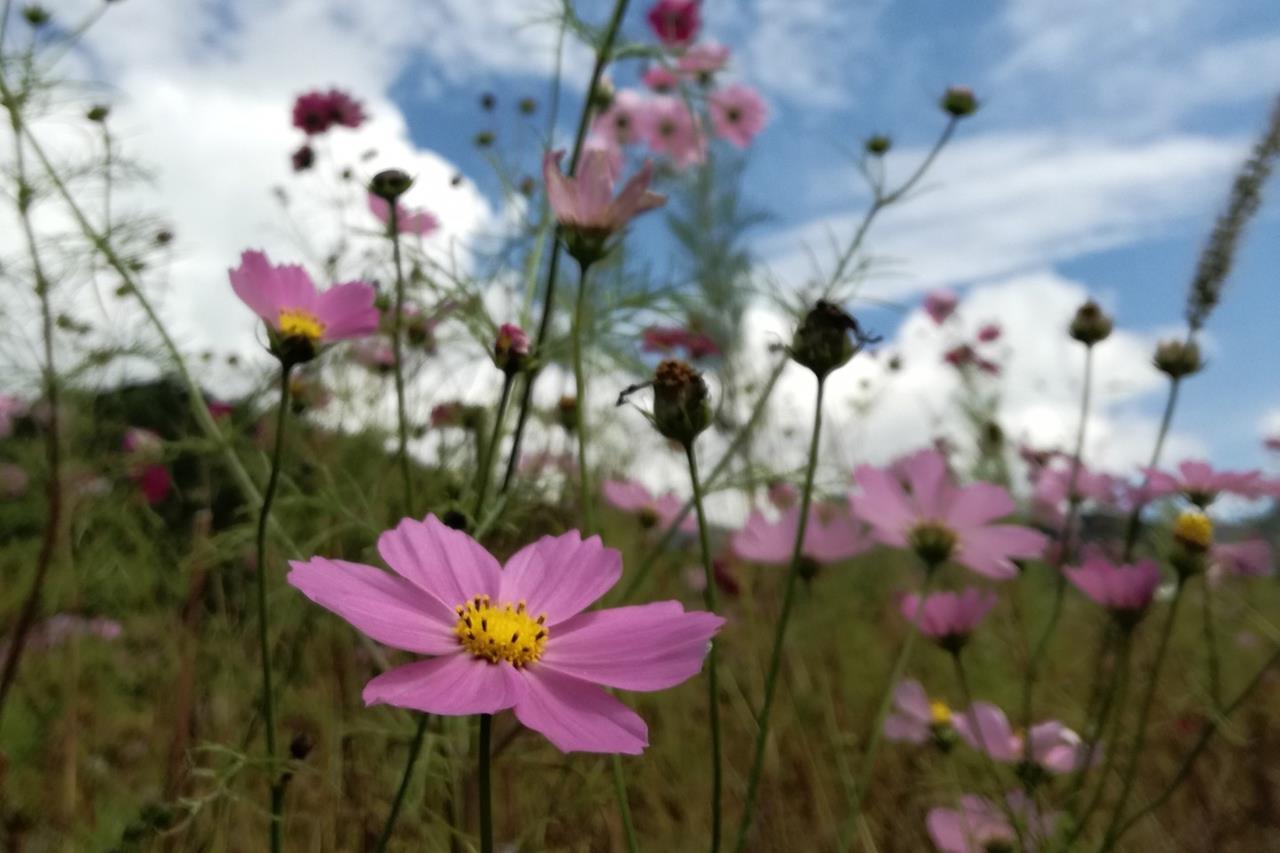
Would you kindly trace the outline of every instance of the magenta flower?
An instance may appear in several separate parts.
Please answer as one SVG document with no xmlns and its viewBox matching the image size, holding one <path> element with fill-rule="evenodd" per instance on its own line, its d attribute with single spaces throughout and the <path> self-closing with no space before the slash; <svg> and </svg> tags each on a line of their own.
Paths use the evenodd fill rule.
<svg viewBox="0 0 1280 853">
<path fill-rule="evenodd" d="M 884 720 L 884 734 L 889 740 L 919 744 L 937 736 L 938 732 L 952 727 L 952 715 L 946 703 L 941 701 L 931 701 L 921 684 L 914 680 L 904 680 L 895 686 L 893 696 L 893 710 Z"/>
<path fill-rule="evenodd" d="M 690 360 L 698 360 L 702 358 L 721 355 L 720 347 L 710 336 L 704 333 L 679 327 L 660 327 L 653 326 L 643 329 L 641 349 L 645 352 L 668 353 L 677 349 L 685 349 Z"/>
<path fill-rule="evenodd" d="M 680 99 L 668 96 L 655 97 L 651 105 L 649 145 L 653 151 L 666 155 L 678 169 L 682 169 L 703 161 L 705 154 L 705 142 L 695 117 Z"/>
<path fill-rule="evenodd" d="M 679 47 L 689 44 L 697 37 L 701 24 L 699 5 L 699 0 L 658 0 L 648 11 L 647 20 L 656 37 L 667 47 Z"/>
<path fill-rule="evenodd" d="M 638 513 L 643 527 L 660 526 L 664 529 L 669 527 L 683 508 L 684 501 L 671 491 L 655 498 L 642 484 L 631 481 L 608 480 L 603 483 L 602 491 L 606 501 L 612 506 L 625 512 Z M 683 532 L 696 535 L 698 531 L 696 515 L 691 512 L 686 515 L 679 528 Z"/>
<path fill-rule="evenodd" d="M 914 593 L 904 596 L 900 605 L 900 612 L 926 636 L 948 651 L 957 651 L 965 644 L 972 633 L 996 604 L 998 598 L 993 591 L 967 588 L 960 592 L 941 592 L 929 594 L 921 603 L 920 595 Z"/>
<path fill-rule="evenodd" d="M 974 750 L 985 752 L 995 761 L 1016 764 L 1024 761 L 1026 745 L 1022 736 L 1014 731 L 1005 713 L 998 707 L 990 703 L 977 701 L 967 710 L 954 716 L 953 723 L 956 733 Z M 1056 720 L 1033 725 L 1030 730 L 1031 760 L 1034 765 L 1056 774 L 1068 773 L 1076 769 L 1085 758 L 1085 746 L 1078 734 Z"/>
<path fill-rule="evenodd" d="M 1150 604 L 1161 581 L 1161 573 L 1156 561 L 1148 559 L 1134 564 L 1117 565 L 1100 556 L 1092 556 L 1081 567 L 1064 569 L 1068 579 L 1089 598 L 1110 611 L 1123 615 L 1137 616 L 1142 614 Z"/>
<path fill-rule="evenodd" d="M 930 810 L 925 821 L 928 833 L 939 853 L 989 853 L 996 850 L 1015 849 L 1018 835 L 1006 816 L 1006 810 L 999 805 L 976 795 L 965 795 L 961 797 L 959 809 L 935 808 Z M 1039 814 L 1033 801 L 1020 791 L 1009 792 L 1006 798 L 1009 810 L 1019 817 L 1030 837 L 1029 842 L 1041 841 L 1051 835 L 1057 816 Z"/>
<path fill-rule="evenodd" d="M 28 407 L 25 401 L 14 395 L 0 394 L 0 438 L 8 438 L 13 432 L 14 420 L 27 412 Z"/>
<path fill-rule="evenodd" d="M 602 687 L 650 692 L 674 686 L 699 673 L 709 642 L 725 620 L 708 612 L 687 612 L 675 601 L 591 611 L 585 609 L 611 588 L 622 575 L 621 555 L 594 537 L 584 540 L 577 531 L 538 540 L 513 555 L 504 567 L 474 539 L 429 515 L 424 523 L 408 518 L 378 539 L 378 551 L 395 574 L 360 564 L 315 557 L 306 562 L 292 561 L 289 583 L 378 642 L 431 658 L 391 669 L 371 680 L 362 691 L 366 704 L 389 704 L 441 715 L 490 714 L 512 708 L 519 722 L 543 734 L 560 750 L 636 754 L 647 746 L 647 729 L 642 719 Z"/>
<path fill-rule="evenodd" d="M 531 345 L 528 335 L 519 325 L 512 323 L 505 323 L 500 326 L 495 337 L 493 351 L 495 363 L 499 368 L 510 373 L 518 372 L 523 366 L 530 353 Z"/>
<path fill-rule="evenodd" d="M 384 374 L 393 370 L 395 363 L 394 351 L 390 343 L 380 338 L 371 337 L 357 342 L 351 347 L 350 356 L 354 361 L 367 369 L 376 373 Z"/>
<path fill-rule="evenodd" d="M 355 129 L 360 126 L 367 118 L 360 103 L 349 95 L 337 89 L 331 89 L 327 91 L 311 91 L 299 96 L 295 101 L 292 113 L 293 125 L 308 135 L 317 135 L 325 132 L 334 126 L 342 126 Z"/>
<path fill-rule="evenodd" d="M 1018 574 L 1013 559 L 1040 557 L 1047 541 L 1042 533 L 1020 526 L 991 523 L 1013 511 L 1014 503 L 1005 490 L 991 483 L 977 482 L 964 487 L 952 484 L 943 455 L 934 450 L 915 454 L 898 464 L 902 476 L 864 464 L 855 471 L 855 479 L 863 495 L 853 503 L 855 513 L 872 526 L 877 541 L 893 547 L 910 547 L 931 567 L 950 559 L 992 579 L 1008 579 Z"/>
<path fill-rule="evenodd" d="M 1239 542 L 1216 544 L 1212 547 L 1211 555 L 1213 564 L 1210 570 L 1213 575 L 1225 573 L 1237 576 L 1252 577 L 1260 577 L 1269 575 L 1275 570 L 1271 545 L 1265 539 L 1253 539 Z"/>
<path fill-rule="evenodd" d="M 949 290 L 939 289 L 928 293 L 924 299 L 923 307 L 925 311 L 935 324 L 941 325 L 953 314 L 958 305 L 958 296 Z"/>
<path fill-rule="evenodd" d="M 679 78 L 675 73 L 660 65 L 650 65 L 642 75 L 642 81 L 650 90 L 662 94 L 672 92 L 678 86 Z"/>
<path fill-rule="evenodd" d="M 624 89 L 616 93 L 608 108 L 596 116 L 591 125 L 592 133 L 608 141 L 614 146 L 621 147 L 646 140 L 649 135 L 648 125 L 650 114 L 646 98 L 636 90 Z"/>
<path fill-rule="evenodd" d="M 713 74 L 723 69 L 727 65 L 730 55 L 730 49 L 726 46 L 710 42 L 704 42 L 691 47 L 680 56 L 677 61 L 677 68 L 679 72 L 692 76 L 705 76 Z"/>
<path fill-rule="evenodd" d="M 425 236 L 439 229 L 439 220 L 429 212 L 424 210 L 409 210 L 397 203 L 396 209 L 398 231 L 402 234 L 414 234 L 420 236 Z M 390 227 L 390 204 L 384 199 L 369 192 L 367 202 L 370 212 L 385 226 Z"/>
<path fill-rule="evenodd" d="M 1260 471 L 1216 471 L 1206 462 L 1198 460 L 1186 460 L 1180 464 L 1176 475 L 1149 468 L 1146 472 L 1148 479 L 1143 493 L 1147 500 L 1180 493 L 1193 503 L 1203 508 L 1212 503 L 1220 493 L 1226 492 L 1248 498 L 1263 497 L 1267 492 L 1266 481 Z"/>
<path fill-rule="evenodd" d="M 980 327 L 977 333 L 977 338 L 980 342 L 987 343 L 993 342 L 997 340 L 1001 337 L 1002 331 L 1001 327 L 995 323 L 987 323 Z"/>
<path fill-rule="evenodd" d="M 815 504 L 811 509 L 805 532 L 801 555 L 820 564 L 839 562 L 869 549 L 872 543 L 865 530 L 856 520 L 847 507 L 833 504 L 823 505 Z M 758 511 L 753 511 L 742 529 L 735 531 L 731 538 L 731 546 L 736 554 L 743 559 L 762 564 L 787 565 L 790 561 L 799 521 L 799 505 L 785 509 L 776 520 L 770 520 Z"/>
<path fill-rule="evenodd" d="M 163 456 L 163 441 L 160 436 L 149 430 L 138 428 L 129 428 L 125 432 L 122 442 L 122 448 L 127 457 L 130 478 L 138 488 L 147 504 L 153 506 L 168 497 L 172 490 L 173 482 L 168 468 L 160 462 Z"/>
<path fill-rule="evenodd" d="M 378 328 L 379 314 L 374 304 L 375 294 L 373 287 L 363 282 L 338 284 L 321 293 L 300 265 L 272 265 L 262 251 L 244 251 L 239 267 L 229 271 L 232 288 L 242 301 L 262 319 L 273 332 L 286 339 L 300 339 L 312 346 L 370 334 Z"/>
<path fill-rule="evenodd" d="M 575 177 L 564 176 L 559 165 L 563 152 L 548 152 L 544 158 L 544 173 L 549 203 L 558 221 L 564 228 L 604 238 L 620 231 L 634 218 L 665 203 L 665 197 L 648 190 L 652 175 L 652 164 L 646 162 L 638 173 L 630 179 L 617 196 L 613 196 L 615 177 L 610 170 L 607 152 L 599 150 L 584 150 L 580 169 Z"/>
<path fill-rule="evenodd" d="M 756 90 L 743 84 L 734 84 L 713 92 L 708 100 L 714 134 L 740 148 L 747 148 L 756 135 L 763 130 L 766 122 L 767 111 L 764 101 Z"/>
</svg>

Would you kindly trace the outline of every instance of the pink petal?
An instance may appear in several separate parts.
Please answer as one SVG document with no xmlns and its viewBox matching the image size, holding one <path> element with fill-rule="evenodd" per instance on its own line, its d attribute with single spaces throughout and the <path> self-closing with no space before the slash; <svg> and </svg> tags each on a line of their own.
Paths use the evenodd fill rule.
<svg viewBox="0 0 1280 853">
<path fill-rule="evenodd" d="M 607 480 L 602 485 L 602 492 L 607 502 L 616 508 L 628 512 L 641 510 L 653 504 L 653 498 L 646 488 L 638 483 L 629 481 Z"/>
<path fill-rule="evenodd" d="M 526 726 L 544 735 L 551 743 L 564 752 L 577 751 L 603 753 L 640 754 L 648 744 L 646 724 L 636 713 L 596 685 L 540 667 L 528 669 L 528 691 L 515 707 L 516 717 Z"/>
<path fill-rule="evenodd" d="M 876 528 L 878 533 L 891 532 L 901 534 L 917 519 L 917 513 L 895 476 L 888 471 L 867 465 L 857 467 L 854 476 L 862 494 L 852 501 L 854 512 L 866 522 Z"/>
<path fill-rule="evenodd" d="M 1048 541 L 1043 534 L 1028 528 L 1011 525 L 993 525 L 964 531 L 958 552 L 954 557 L 955 561 L 986 577 L 998 580 L 1009 579 L 1016 576 L 1018 571 L 1011 557 L 1036 558 L 1041 556 Z"/>
<path fill-rule="evenodd" d="M 930 737 L 930 730 L 928 725 L 913 717 L 895 712 L 886 717 L 883 727 L 885 737 L 892 741 L 905 742 L 916 744 L 922 743 Z"/>
<path fill-rule="evenodd" d="M 995 760 L 1005 762 L 1016 761 L 1020 756 L 1020 743 L 1013 733 L 1007 717 L 1001 709 L 990 703 L 977 701 L 965 713 L 954 716 L 953 725 L 958 735 L 973 749 L 986 752 Z"/>
<path fill-rule="evenodd" d="M 776 521 L 771 521 L 758 511 L 752 511 L 744 527 L 731 535 L 731 546 L 735 553 L 743 559 L 767 565 L 784 565 L 790 562 L 798 521 L 798 508 L 792 508 Z"/>
<path fill-rule="evenodd" d="M 911 678 L 898 683 L 894 690 L 893 700 L 896 707 L 906 714 L 921 722 L 929 723 L 932 719 L 931 705 L 926 692 L 919 682 Z"/>
<path fill-rule="evenodd" d="M 456 618 L 449 608 L 405 579 L 363 564 L 315 557 L 308 561 L 290 561 L 291 570 L 286 580 L 314 602 L 342 617 L 360 631 L 375 640 L 391 647 L 426 655 L 440 655 L 456 652 L 460 644 L 452 629 Z"/>
<path fill-rule="evenodd" d="M 546 668 L 584 680 L 626 690 L 651 691 L 671 687 L 696 675 L 700 670 L 712 637 L 724 623 L 724 618 L 705 612 L 685 612 L 680 602 L 669 601 L 581 613 L 553 629 L 541 662 Z"/>
<path fill-rule="evenodd" d="M 852 517 L 850 508 L 842 505 L 813 505 L 807 527 L 803 551 L 805 555 L 820 563 L 832 563 L 848 559 L 868 549 L 870 543 L 856 520 Z"/>
<path fill-rule="evenodd" d="M 501 600 L 510 603 L 525 600 L 530 613 L 547 615 L 547 625 L 554 626 L 579 613 L 615 585 L 622 573 L 622 557 L 617 550 L 604 547 L 598 535 L 584 540 L 576 529 L 557 537 L 546 536 L 520 550 L 508 560 L 501 578 Z"/>
<path fill-rule="evenodd" d="M 469 599 L 484 594 L 499 599 L 501 570 L 495 558 L 467 534 L 447 527 L 432 514 L 423 522 L 405 518 L 395 529 L 382 533 L 377 544 L 380 555 L 394 571 L 437 599 L 451 610 Z"/>
<path fill-rule="evenodd" d="M 334 286 L 319 295 L 315 309 L 317 317 L 325 326 L 322 340 L 329 342 L 367 335 L 377 330 L 381 316 L 375 305 L 375 289 L 364 282 L 351 282 Z"/>
<path fill-rule="evenodd" d="M 388 224 L 391 210 L 389 203 L 384 199 L 372 193 L 367 193 L 367 202 L 368 208 L 374 217 L 384 224 Z"/>
<path fill-rule="evenodd" d="M 578 193 L 578 206 L 577 211 L 580 223 L 606 227 L 611 224 L 609 220 L 614 181 L 608 151 L 601 149 L 583 149 L 578 167 L 574 177 Z"/>
<path fill-rule="evenodd" d="M 936 451 L 916 453 L 902 462 L 903 473 L 910 487 L 910 495 L 922 517 L 939 521 L 945 519 L 948 515 L 955 490 L 951 484 L 945 458 Z"/>
<path fill-rule="evenodd" d="M 317 290 L 309 275 L 302 266 L 294 264 L 285 264 L 274 267 L 274 278 L 272 286 L 277 304 L 282 310 L 292 308 L 310 312 L 316 312 L 318 300 Z M 277 318 L 273 317 L 268 320 L 274 324 Z"/>
<path fill-rule="evenodd" d="M 994 484 L 985 482 L 976 482 L 959 489 L 957 497 L 946 517 L 946 522 L 957 529 L 962 529 L 984 525 L 994 520 L 1010 515 L 1015 509 L 1015 503 L 1006 490 Z"/>
<path fill-rule="evenodd" d="M 543 172 L 548 202 L 557 219 L 561 222 L 577 222 L 580 218 L 578 212 L 578 194 L 574 183 L 562 173 L 560 163 L 564 151 L 549 151 L 544 155 Z"/>
<path fill-rule="evenodd" d="M 517 705 L 528 693 L 529 679 L 507 663 L 494 664 L 459 652 L 394 668 L 372 679 L 364 688 L 363 699 L 367 705 L 389 704 L 435 714 L 453 716 L 497 712 Z"/>
</svg>

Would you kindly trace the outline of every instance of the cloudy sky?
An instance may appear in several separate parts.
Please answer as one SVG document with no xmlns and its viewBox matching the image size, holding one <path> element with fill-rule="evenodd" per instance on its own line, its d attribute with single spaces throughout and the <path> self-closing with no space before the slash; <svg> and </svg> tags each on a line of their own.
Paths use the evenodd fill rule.
<svg viewBox="0 0 1280 853">
<path fill-rule="evenodd" d="M 1280 88 L 1280 19 L 1271 0 L 1207 3 L 1196 0 L 1008 0 L 978 4 L 912 0 L 706 0 L 706 34 L 734 48 L 730 75 L 761 88 L 772 120 L 749 154 L 744 190 L 749 203 L 771 215 L 750 241 L 756 258 L 785 288 L 831 266 L 831 237 L 849 234 L 867 200 L 849 155 L 873 131 L 893 135 L 890 174 L 909 172 L 942 126 L 936 98 L 949 83 L 970 84 L 984 104 L 945 152 L 913 201 L 884 215 L 867 244 L 878 264 L 862 295 L 899 306 L 864 315 L 907 364 L 865 424 L 832 430 L 832 451 L 851 459 L 881 458 L 927 440 L 947 417 L 947 376 L 937 359 L 949 340 L 913 310 L 923 292 L 944 285 L 963 295 L 959 324 L 970 329 L 989 319 L 1003 324 L 1005 427 L 1017 437 L 1065 444 L 1079 386 L 1078 355 L 1059 331 L 1086 293 L 1099 298 L 1124 330 L 1100 349 L 1101 399 L 1089 453 L 1116 468 L 1148 454 L 1163 385 L 1146 363 L 1154 339 L 1179 329 L 1189 275 L 1229 183 Z M 337 155 L 378 149 L 362 170 L 397 165 L 419 175 L 410 202 L 433 209 L 447 225 L 442 243 L 493 231 L 501 215 L 496 183 L 471 138 L 488 127 L 536 173 L 540 123 L 521 122 L 512 104 L 526 94 L 546 103 L 553 68 L 558 0 L 281 0 L 131 0 L 113 5 L 66 66 L 72 75 L 102 85 L 126 150 L 154 173 L 144 198 L 178 233 L 164 311 L 190 349 L 254 350 L 253 322 L 225 287 L 225 270 L 248 245 L 284 256 L 297 249 L 270 189 L 290 182 L 287 153 L 302 140 L 287 116 L 293 95 L 310 88 L 340 84 L 363 100 L 374 119 L 358 133 L 334 137 Z M 1280 389 L 1267 366 L 1280 365 L 1279 203 L 1269 202 L 1254 223 L 1223 304 L 1208 325 L 1209 368 L 1189 384 L 1176 423 L 1175 452 L 1207 454 L 1224 465 L 1262 465 L 1264 429 L 1280 429 Z M 564 56 L 564 136 L 579 104 L 590 56 L 573 44 Z M 847 372 L 833 395 L 833 417 L 881 377 L 871 363 Z M 783 410 L 800 417 L 812 387 L 797 373 L 786 376 L 780 399 Z M 748 339 L 764 343 L 787 332 L 764 306 L 749 315 Z M 48 0 L 59 20 L 76 21 L 100 0 Z M 623 26 L 624 39 L 645 41 L 644 2 L 635 0 Z M 475 104 L 485 90 L 500 95 L 498 118 L 484 116 Z M 584 21 L 603 23 L 607 3 L 576 3 Z"/>
</svg>

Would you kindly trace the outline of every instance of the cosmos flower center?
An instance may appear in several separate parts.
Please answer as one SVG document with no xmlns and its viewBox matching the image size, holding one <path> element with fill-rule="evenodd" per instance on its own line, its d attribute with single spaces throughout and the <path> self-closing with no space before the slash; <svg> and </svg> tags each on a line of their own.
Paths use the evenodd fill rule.
<svg viewBox="0 0 1280 853">
<path fill-rule="evenodd" d="M 1190 550 L 1203 552 L 1209 549 L 1213 541 L 1213 525 L 1208 516 L 1200 512 L 1187 511 L 1180 514 L 1173 525 L 1173 537 Z"/>
<path fill-rule="evenodd" d="M 910 546 L 923 561 L 932 566 L 940 565 L 952 556 L 957 546 L 957 537 L 954 531 L 939 522 L 931 521 L 922 521 L 913 527 L 907 536 Z"/>
<path fill-rule="evenodd" d="M 453 630 L 463 648 L 474 656 L 495 664 L 504 661 L 519 669 L 538 660 L 542 654 L 548 635 L 545 625 L 546 615 L 541 613 L 536 619 L 529 614 L 523 600 L 514 606 L 510 603 L 499 605 L 492 603 L 489 596 L 482 594 L 454 608 L 459 617 Z"/>
<path fill-rule="evenodd" d="M 730 123 L 737 123 L 742 117 L 741 111 L 736 107 L 730 107 L 726 109 L 725 116 Z"/>
<path fill-rule="evenodd" d="M 932 725 L 941 727 L 950 725 L 952 716 L 950 708 L 946 703 L 940 700 L 935 700 L 930 702 L 930 716 Z"/>
<path fill-rule="evenodd" d="M 320 339 L 325 329 L 325 324 L 309 312 L 301 309 L 281 309 L 278 318 L 278 329 L 285 337 L 300 337 L 314 342 Z"/>
</svg>

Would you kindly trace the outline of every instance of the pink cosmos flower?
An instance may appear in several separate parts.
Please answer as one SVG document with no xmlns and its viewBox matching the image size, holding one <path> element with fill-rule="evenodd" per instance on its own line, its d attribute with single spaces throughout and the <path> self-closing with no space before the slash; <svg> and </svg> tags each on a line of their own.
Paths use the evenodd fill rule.
<svg viewBox="0 0 1280 853">
<path fill-rule="evenodd" d="M 315 557 L 306 562 L 292 561 L 288 582 L 380 643 L 431 658 L 391 669 L 371 680 L 362 691 L 366 704 L 389 704 L 441 715 L 491 714 L 511 708 L 520 722 L 544 735 L 560 750 L 638 754 L 647 746 L 647 728 L 641 718 L 602 688 L 651 691 L 672 687 L 699 673 L 709 642 L 725 620 L 708 612 L 688 612 L 676 601 L 600 610 L 585 610 L 615 584 L 623 572 L 620 552 L 603 547 L 598 536 L 583 540 L 577 531 L 538 540 L 515 553 L 503 567 L 477 541 L 430 516 L 423 523 L 409 518 L 380 536 L 377 550 L 395 574 L 361 564 Z"/>
<path fill-rule="evenodd" d="M 355 342 L 350 351 L 350 357 L 357 363 L 371 371 L 384 374 L 394 369 L 395 357 L 393 348 L 389 342 L 380 338 L 372 337 Z"/>
<path fill-rule="evenodd" d="M 716 135 L 727 140 L 739 148 L 747 148 L 753 139 L 765 127 L 767 111 L 764 101 L 756 90 L 743 84 L 734 84 L 713 92 L 708 99 L 713 129 Z"/>
<path fill-rule="evenodd" d="M 0 500 L 16 500 L 25 494 L 29 485 L 29 476 L 23 467 L 13 463 L 0 462 Z"/>
<path fill-rule="evenodd" d="M 811 509 L 805 532 L 801 555 L 821 564 L 839 562 L 868 550 L 872 544 L 864 528 L 856 520 L 848 507 L 835 504 L 815 505 Z M 758 511 L 752 511 L 743 529 L 733 532 L 731 546 L 736 554 L 743 559 L 762 564 L 783 565 L 789 564 L 798 526 L 800 509 L 798 505 L 785 510 L 776 520 L 770 520 Z"/>
<path fill-rule="evenodd" d="M 1273 435 L 1265 438 L 1263 442 L 1265 448 L 1272 451 L 1280 451 L 1280 435 Z"/>
<path fill-rule="evenodd" d="M 29 650 L 38 651 L 48 650 L 62 645 L 74 636 L 89 636 L 107 640 L 114 640 L 120 637 L 123 631 L 121 624 L 115 620 L 103 617 L 87 617 L 77 614 L 64 612 L 55 614 L 33 626 L 27 642 Z M 9 645 L 7 641 L 0 645 L 0 649 L 7 652 Z"/>
<path fill-rule="evenodd" d="M 920 744 L 934 737 L 939 728 L 946 728 L 952 726 L 952 715 L 944 702 L 931 702 L 920 682 L 913 680 L 905 680 L 896 684 L 893 695 L 893 710 L 884 720 L 884 736 L 890 740 Z"/>
<path fill-rule="evenodd" d="M 1144 493 L 1148 500 L 1179 493 L 1198 506 L 1205 507 L 1214 501 L 1219 494 L 1225 492 L 1248 498 L 1262 497 L 1266 492 L 1266 481 L 1260 471 L 1216 471 L 1206 462 L 1198 460 L 1186 460 L 1180 464 L 1176 475 L 1153 469 L 1146 470 L 1147 481 Z"/>
<path fill-rule="evenodd" d="M 965 486 L 954 486 L 948 474 L 945 458 L 936 451 L 922 451 L 899 463 L 902 475 L 863 464 L 854 473 L 862 496 L 853 502 L 854 512 L 872 526 L 876 540 L 893 547 L 910 547 L 931 566 L 950 559 L 992 579 L 1008 579 L 1018 574 L 1013 558 L 1035 558 L 1042 554 L 1047 540 L 1043 534 L 1025 527 L 991 523 L 1011 513 L 1016 505 L 1003 488 L 982 481 Z"/>
<path fill-rule="evenodd" d="M 967 711 L 954 715 L 953 722 L 956 733 L 973 749 L 987 754 L 996 761 L 1006 763 L 1021 763 L 1024 759 L 1026 745 L 1022 736 L 1014 731 L 1005 713 L 998 707 L 990 703 L 979 701 L 973 703 Z M 1079 735 L 1058 721 L 1048 721 L 1030 727 L 1031 759 L 1034 764 L 1052 773 L 1059 774 L 1068 773 L 1076 769 L 1085 758 L 1085 746 Z"/>
<path fill-rule="evenodd" d="M 992 323 L 987 323 L 980 327 L 977 334 L 977 338 L 980 342 L 987 343 L 993 342 L 1001 338 L 1002 330 L 998 324 Z"/>
<path fill-rule="evenodd" d="M 611 172 L 607 153 L 602 150 L 584 150 L 579 171 L 575 177 L 564 176 L 560 168 L 561 151 L 549 152 L 544 157 L 544 174 L 550 206 L 560 224 L 566 228 L 603 236 L 619 232 L 634 218 L 665 203 L 665 197 L 648 190 L 654 167 L 647 161 L 638 173 L 631 178 L 615 198 L 613 193 L 616 177 Z"/>
<path fill-rule="evenodd" d="M 314 344 L 364 336 L 377 329 L 379 319 L 373 287 L 363 282 L 352 282 L 336 285 L 321 293 L 300 265 L 272 265 L 262 251 L 244 251 L 239 267 L 228 271 L 233 290 L 273 331 L 287 338 L 300 337 Z"/>
<path fill-rule="evenodd" d="M 495 337 L 494 350 L 495 360 L 499 362 L 499 366 L 504 366 L 513 362 L 518 363 L 530 354 L 531 344 L 528 334 L 518 325 L 513 323 L 504 323 L 499 327 Z"/>
<path fill-rule="evenodd" d="M 691 47 L 680 56 L 677 61 L 677 70 L 686 75 L 702 77 L 713 74 L 721 70 L 727 65 L 731 50 L 726 46 L 711 42 L 704 42 Z"/>
<path fill-rule="evenodd" d="M 928 833 L 939 853 L 986 853 L 998 849 L 1015 849 L 1018 834 L 1008 821 L 1005 809 L 987 799 L 974 795 L 965 795 L 961 797 L 959 809 L 935 808 L 930 810 L 925 821 Z M 1057 816 L 1039 814 L 1033 802 L 1021 790 L 1007 794 L 1006 801 L 1010 810 L 1019 817 L 1031 836 L 1029 842 L 1042 840 L 1050 836 Z"/>
<path fill-rule="evenodd" d="M 701 25 L 700 12 L 700 0 L 658 0 L 648 11 L 647 20 L 656 37 L 668 48 L 686 46 L 697 37 Z"/>
<path fill-rule="evenodd" d="M 705 333 L 677 327 L 659 327 L 653 326 L 642 330 L 642 351 L 647 352 L 668 353 L 676 349 L 683 349 L 687 351 L 689 359 L 694 361 L 707 357 L 718 356 L 722 353 L 716 341 Z"/>
<path fill-rule="evenodd" d="M 675 73 L 660 65 L 650 65 L 642 75 L 642 82 L 652 91 L 662 94 L 674 91 L 678 85 L 679 79 Z"/>
<path fill-rule="evenodd" d="M 1247 577 L 1260 577 L 1270 575 L 1274 570 L 1274 561 L 1270 544 L 1265 539 L 1253 539 L 1239 542 L 1215 544 L 1211 552 L 1212 562 L 1211 577 L 1224 573 Z"/>
<path fill-rule="evenodd" d="M 154 505 L 164 500 L 172 491 L 173 482 L 168 468 L 159 461 L 163 455 L 163 441 L 160 436 L 149 430 L 138 428 L 129 428 L 125 432 L 122 442 L 122 448 L 128 458 L 129 476 L 138 487 L 148 505 Z"/>
<path fill-rule="evenodd" d="M 398 229 L 400 233 L 425 236 L 439 229 L 439 221 L 433 214 L 424 210 L 409 210 L 398 203 L 396 207 Z M 385 227 L 390 225 L 390 204 L 384 199 L 369 192 L 367 202 L 370 211 Z"/>
<path fill-rule="evenodd" d="M 1070 498 L 1072 461 L 1068 457 L 1048 460 L 1033 476 L 1032 505 L 1037 518 L 1058 526 L 1065 520 Z M 1093 470 L 1081 463 L 1075 478 L 1075 496 L 1082 501 L 1092 501 L 1099 505 L 1113 507 L 1117 504 L 1119 484 L 1113 476 Z"/>
<path fill-rule="evenodd" d="M 900 605 L 900 612 L 925 635 L 947 650 L 959 649 L 996 604 L 998 598 L 993 591 L 968 588 L 960 592 L 941 592 L 929 594 L 921 603 L 920 595 L 914 593 L 904 596 Z"/>
<path fill-rule="evenodd" d="M 941 325 L 953 314 L 958 305 L 958 298 L 955 293 L 944 289 L 938 289 L 927 294 L 923 302 L 923 307 L 925 311 L 935 324 Z"/>
<path fill-rule="evenodd" d="M 1084 594 L 1103 607 L 1114 612 L 1140 614 L 1149 606 L 1161 581 L 1161 574 L 1158 564 L 1153 560 L 1147 559 L 1134 564 L 1117 565 L 1100 556 L 1092 556 L 1079 567 L 1064 569 L 1066 576 Z"/>
<path fill-rule="evenodd" d="M 685 104 L 679 99 L 668 96 L 653 98 L 651 106 L 649 145 L 653 151 L 667 155 L 674 166 L 680 169 L 702 162 L 705 156 L 705 141 L 696 119 Z"/>
<path fill-rule="evenodd" d="M 771 504 L 777 509 L 786 510 L 795 505 L 800 496 L 799 491 L 793 484 L 780 480 L 769 483 L 767 496 Z"/>
<path fill-rule="evenodd" d="M 625 89 L 616 93 L 608 108 L 595 117 L 591 125 L 592 133 L 608 141 L 613 145 L 619 147 L 641 142 L 648 138 L 650 114 L 645 96 L 635 90 Z"/>
<path fill-rule="evenodd" d="M 318 90 L 305 93 L 296 99 L 292 111 L 293 125 L 308 135 L 317 135 L 325 132 L 335 125 L 356 129 L 367 119 L 360 103 L 346 93 L 335 88 L 326 92 Z"/>
<path fill-rule="evenodd" d="M 668 528 L 679 514 L 685 501 L 671 491 L 655 497 L 641 484 L 631 481 L 607 480 L 602 485 L 602 491 L 606 501 L 614 507 L 625 512 L 638 513 L 644 527 L 660 526 L 663 530 Z M 686 515 L 679 528 L 684 533 L 696 535 L 698 531 L 696 515 L 692 511 Z"/>
<path fill-rule="evenodd" d="M 12 433 L 15 419 L 25 414 L 28 408 L 24 400 L 12 395 L 0 394 L 0 438 L 8 438 Z"/>
</svg>

